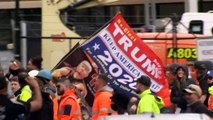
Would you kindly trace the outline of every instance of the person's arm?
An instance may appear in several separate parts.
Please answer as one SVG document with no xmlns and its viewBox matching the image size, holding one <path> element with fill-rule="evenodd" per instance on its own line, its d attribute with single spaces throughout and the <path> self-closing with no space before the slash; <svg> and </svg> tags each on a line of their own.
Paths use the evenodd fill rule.
<svg viewBox="0 0 213 120">
<path fill-rule="evenodd" d="M 206 100 L 208 92 L 208 86 L 209 88 L 207 81 L 207 79 L 204 75 L 203 73 L 203 77 L 202 75 L 201 79 L 197 80 L 199 81 L 199 85 L 202 91 L 202 97 L 201 95 L 200 100 L 203 104 L 205 100 Z"/>
<path fill-rule="evenodd" d="M 204 103 L 207 97 L 208 91 L 208 84 L 207 84 L 204 82 L 203 81 L 200 85 L 200 87 L 202 90 L 202 94 L 200 98 L 200 100 L 203 104 Z"/>
<path fill-rule="evenodd" d="M 29 76 L 26 78 L 26 81 L 30 86 L 34 93 L 34 98 L 30 103 L 30 112 L 33 112 L 39 110 L 42 106 L 42 101 L 41 92 L 38 84 L 36 80 L 33 78 Z"/>
<path fill-rule="evenodd" d="M 127 110 L 129 114 L 135 114 L 137 110 L 137 106 L 139 101 L 138 98 L 134 97 L 132 97 L 129 102 L 128 105 L 128 109 Z"/>
</svg>

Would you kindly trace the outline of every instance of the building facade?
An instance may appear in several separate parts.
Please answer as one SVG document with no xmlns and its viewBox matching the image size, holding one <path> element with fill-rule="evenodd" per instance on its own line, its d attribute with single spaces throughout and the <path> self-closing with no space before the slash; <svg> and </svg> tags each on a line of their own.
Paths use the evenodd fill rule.
<svg viewBox="0 0 213 120">
<path fill-rule="evenodd" d="M 66 14 L 61 16 L 69 29 L 74 31 L 81 36 L 90 36 L 114 16 L 117 12 L 121 12 L 123 16 L 127 22 L 132 28 L 141 30 L 139 29 L 143 26 L 146 25 L 148 20 L 153 21 L 148 23 L 149 24 L 153 23 L 154 19 L 170 17 L 175 13 L 178 20 L 181 16 L 186 10 L 187 6 L 189 1 L 195 1 L 195 0 L 123 0 L 118 2 L 108 3 L 102 4 L 101 6 L 97 5 L 97 6 L 87 8 L 74 11 L 67 9 Z M 26 35 L 31 37 L 26 39 L 28 40 L 27 47 L 28 51 L 33 51 L 28 53 L 26 59 L 36 55 L 41 55 L 41 37 L 41 24 L 42 18 L 41 14 L 42 8 L 43 10 L 41 0 L 1 0 L 0 3 L 0 39 L 0 51 L 8 51 L 8 48 L 10 48 L 10 43 L 16 43 L 19 48 L 17 53 L 17 49 L 12 49 L 12 53 L 18 54 L 19 58 L 23 56 L 20 52 L 20 48 L 21 40 L 19 40 L 17 44 L 17 39 L 21 39 L 21 37 L 16 35 L 17 33 L 17 27 L 21 28 L 20 21 L 24 21 L 27 25 Z M 213 0 L 198 0 L 198 11 L 206 12 L 212 9 L 213 4 Z M 64 0 L 48 0 L 51 1 L 58 2 Z M 16 9 L 18 5 L 20 9 Z M 33 45 L 36 47 L 28 47 Z M 78 0 L 81 1 L 88 1 L 86 0 Z M 147 1 L 149 2 L 147 8 Z M 21 29 L 18 33 L 20 34 Z M 17 6 L 17 1 L 19 3 Z M 50 37 L 49 35 L 45 37 Z M 67 37 L 72 37 L 71 35 Z"/>
</svg>

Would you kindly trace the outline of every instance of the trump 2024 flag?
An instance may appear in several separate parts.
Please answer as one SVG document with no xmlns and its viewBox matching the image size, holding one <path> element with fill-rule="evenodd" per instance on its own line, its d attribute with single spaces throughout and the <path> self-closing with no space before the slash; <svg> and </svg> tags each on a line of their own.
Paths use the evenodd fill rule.
<svg viewBox="0 0 213 120">
<path fill-rule="evenodd" d="M 160 59 L 133 31 L 125 21 L 120 13 L 118 13 L 109 24 L 89 40 L 80 46 L 90 56 L 97 65 L 101 72 L 106 75 L 110 78 L 110 84 L 115 88 L 130 95 L 135 95 L 135 91 L 134 93 L 136 83 L 136 79 L 142 75 L 146 75 L 150 77 L 152 81 L 151 87 L 150 87 L 153 92 L 159 92 L 163 86 L 164 82 L 164 70 L 163 65 Z"/>
</svg>

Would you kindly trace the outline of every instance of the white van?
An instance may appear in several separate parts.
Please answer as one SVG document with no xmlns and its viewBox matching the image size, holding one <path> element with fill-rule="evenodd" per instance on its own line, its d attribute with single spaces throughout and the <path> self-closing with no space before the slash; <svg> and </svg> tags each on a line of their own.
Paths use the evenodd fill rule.
<svg viewBox="0 0 213 120">
<path fill-rule="evenodd" d="M 209 36 L 213 36 L 213 11 L 210 11 L 205 13 L 203 12 L 204 13 L 188 12 L 183 14 L 179 23 L 177 26 L 177 32 L 180 33 L 186 33 L 203 34 Z M 166 26 L 165 32 L 171 32 L 172 28 L 171 24 L 170 24 Z"/>
</svg>

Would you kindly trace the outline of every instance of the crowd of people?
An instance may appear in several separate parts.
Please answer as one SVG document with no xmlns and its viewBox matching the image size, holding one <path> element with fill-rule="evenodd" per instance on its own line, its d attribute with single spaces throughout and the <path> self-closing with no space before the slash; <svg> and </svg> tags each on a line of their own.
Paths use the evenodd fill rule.
<svg viewBox="0 0 213 120">
<path fill-rule="evenodd" d="M 103 116 L 123 114 L 145 114 L 147 113 L 158 114 L 195 113 L 202 113 L 212 117 L 213 107 L 213 70 L 208 69 L 208 65 L 203 62 L 196 62 L 193 67 L 195 72 L 193 75 L 192 72 L 186 65 L 182 65 L 175 63 L 165 66 L 165 85 L 159 93 L 154 93 L 150 88 L 151 84 L 151 79 L 145 75 L 140 76 L 136 81 L 135 92 L 139 95 L 132 97 L 128 96 L 109 85 L 109 78 L 105 75 L 100 73 L 96 76 L 95 85 L 95 91 L 93 105 L 89 106 L 84 99 L 87 94 L 86 86 L 81 76 L 87 77 L 93 68 L 86 61 L 82 61 L 75 69 L 71 69 L 68 67 L 63 67 L 60 72 L 56 71 L 52 72 L 42 67 L 42 58 L 38 56 L 31 58 L 28 62 L 28 65 L 26 69 L 21 67 L 21 62 L 14 60 L 10 62 L 9 69 L 6 73 L 1 70 L 0 75 L 0 120 L 97 120 Z M 89 73 L 80 73 L 81 69 L 86 69 Z"/>
</svg>

